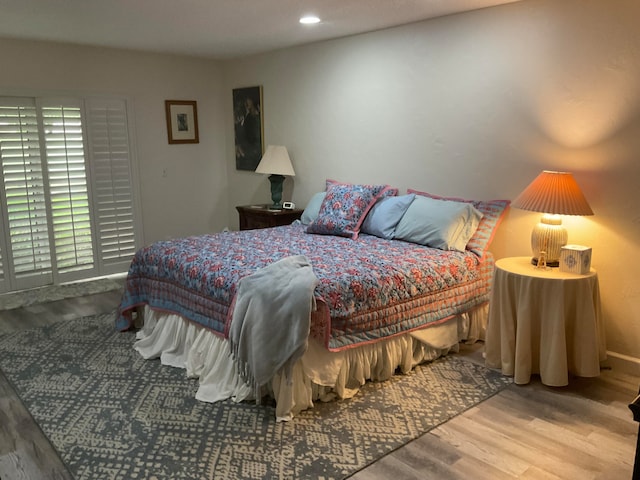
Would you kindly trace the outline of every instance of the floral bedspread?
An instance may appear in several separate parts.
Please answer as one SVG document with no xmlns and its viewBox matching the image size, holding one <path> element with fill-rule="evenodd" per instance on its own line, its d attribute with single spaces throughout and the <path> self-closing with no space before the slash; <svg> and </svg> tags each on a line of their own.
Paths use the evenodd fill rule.
<svg viewBox="0 0 640 480">
<path fill-rule="evenodd" d="M 386 240 L 363 234 L 356 240 L 336 236 L 308 234 L 298 221 L 289 226 L 198 236 L 159 242 L 139 250 L 131 263 L 116 325 L 121 331 L 131 327 L 131 312 L 137 307 L 145 304 L 155 309 L 176 313 L 225 337 L 229 329 L 233 302 L 239 279 L 282 258 L 293 255 L 305 255 L 309 259 L 320 282 L 315 291 L 318 308 L 312 318 L 312 334 L 331 350 L 340 350 L 423 327 L 469 310 L 488 301 L 494 259 L 489 255 L 481 259 L 471 252 L 444 251 L 395 240 Z"/>
</svg>

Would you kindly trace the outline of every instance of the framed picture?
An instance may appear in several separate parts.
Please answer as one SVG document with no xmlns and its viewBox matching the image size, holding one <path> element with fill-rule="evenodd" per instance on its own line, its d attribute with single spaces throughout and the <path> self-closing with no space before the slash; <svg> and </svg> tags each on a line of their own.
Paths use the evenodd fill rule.
<svg viewBox="0 0 640 480">
<path fill-rule="evenodd" d="M 199 139 L 197 113 L 197 105 L 196 101 L 165 100 L 165 105 L 166 119 L 168 135 L 168 144 L 174 144 L 199 143 Z"/>
<path fill-rule="evenodd" d="M 262 86 L 256 86 L 254 87 L 249 87 L 233 89 L 233 102 L 235 147 L 236 169 L 254 171 L 260 162 L 264 150 L 263 139 Z"/>
</svg>

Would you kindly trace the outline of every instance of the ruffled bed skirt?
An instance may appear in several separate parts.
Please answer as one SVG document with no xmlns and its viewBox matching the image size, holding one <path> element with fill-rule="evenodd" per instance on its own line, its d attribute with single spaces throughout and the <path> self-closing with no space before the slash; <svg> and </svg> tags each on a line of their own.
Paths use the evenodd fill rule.
<svg viewBox="0 0 640 480">
<path fill-rule="evenodd" d="M 429 361 L 458 350 L 460 341 L 473 342 L 484 339 L 488 310 L 487 304 L 440 324 L 377 342 L 337 352 L 330 352 L 314 339 L 310 339 L 308 350 L 294 366 L 290 378 L 285 379 L 283 373 L 278 373 L 264 391 L 276 400 L 276 421 L 287 421 L 300 411 L 313 407 L 313 402 L 353 397 L 367 380 L 385 381 L 398 370 L 405 374 L 418 364 Z M 196 399 L 207 402 L 215 402 L 231 398 L 235 402 L 255 400 L 252 388 L 241 380 L 231 355 L 228 341 L 206 329 L 177 315 L 160 312 L 145 306 L 142 315 L 144 322 L 133 347 L 146 359 L 160 358 L 162 364 L 186 369 L 187 376 L 200 379 Z"/>
</svg>

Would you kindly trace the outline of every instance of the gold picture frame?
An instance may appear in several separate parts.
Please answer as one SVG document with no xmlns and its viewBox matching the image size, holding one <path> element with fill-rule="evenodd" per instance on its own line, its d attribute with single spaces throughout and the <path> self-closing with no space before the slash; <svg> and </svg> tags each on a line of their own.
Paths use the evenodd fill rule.
<svg viewBox="0 0 640 480">
<path fill-rule="evenodd" d="M 199 137 L 197 113 L 197 101 L 169 100 L 165 100 L 165 107 L 166 119 L 169 144 L 180 144 L 199 143 Z"/>
</svg>

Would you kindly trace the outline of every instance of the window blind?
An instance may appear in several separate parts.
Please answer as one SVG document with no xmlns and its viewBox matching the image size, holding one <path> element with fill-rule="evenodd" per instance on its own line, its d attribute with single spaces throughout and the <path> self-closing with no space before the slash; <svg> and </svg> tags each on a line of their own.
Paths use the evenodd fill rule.
<svg viewBox="0 0 640 480">
<path fill-rule="evenodd" d="M 8 244 L 1 249 L 11 253 L 12 276 L 18 281 L 18 286 L 25 288 L 31 286 L 30 282 L 19 284 L 20 279 L 35 277 L 34 285 L 51 282 L 51 268 L 49 234 L 45 196 L 45 189 L 41 155 L 39 127 L 34 99 L 6 99 L 0 103 L 0 156 L 2 163 L 3 191 L 3 203 L 5 210 L 6 235 Z"/>
<path fill-rule="evenodd" d="M 24 288 L 125 271 L 136 249 L 138 235 L 136 207 L 134 195 L 127 107 L 125 99 L 26 98 L 0 97 L 0 156 L 2 171 L 0 186 L 0 216 L 4 235 L 0 236 L 0 291 Z"/>
<path fill-rule="evenodd" d="M 85 164 L 83 124 L 80 101 L 42 101 L 42 117 L 48 178 L 48 198 L 51 214 L 51 221 L 56 269 L 60 273 L 94 268 L 94 254 L 89 206 L 87 179 Z"/>
<path fill-rule="evenodd" d="M 89 99 L 88 104 L 88 123 L 90 134 L 90 143 L 94 192 L 93 201 L 98 232 L 98 244 L 101 269 L 106 272 L 119 271 L 128 268 L 130 261 L 136 250 L 135 200 L 133 195 L 132 174 L 126 103 L 119 99 Z"/>
</svg>

